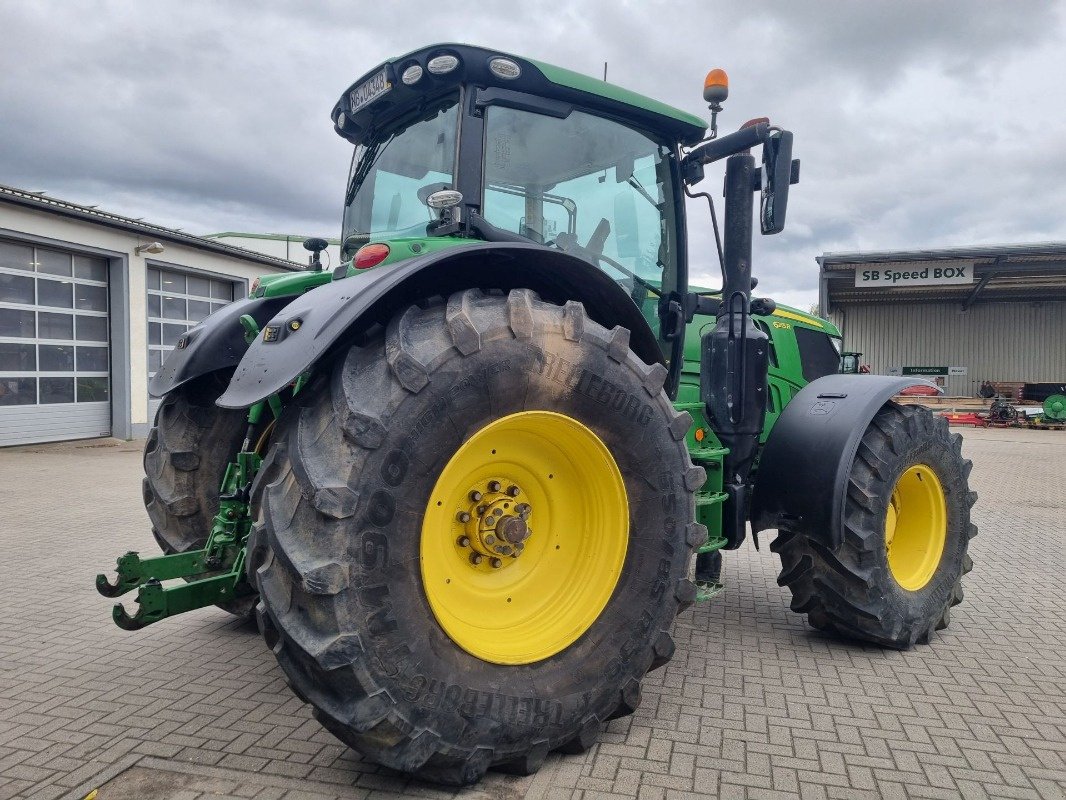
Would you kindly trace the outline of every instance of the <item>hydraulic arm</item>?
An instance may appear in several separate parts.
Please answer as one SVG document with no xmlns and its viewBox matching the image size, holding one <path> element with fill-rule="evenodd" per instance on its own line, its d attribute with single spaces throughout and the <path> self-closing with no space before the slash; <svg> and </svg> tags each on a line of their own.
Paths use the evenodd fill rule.
<svg viewBox="0 0 1066 800">
<path fill-rule="evenodd" d="M 274 395 L 251 406 L 247 416 L 247 429 L 241 449 L 225 470 L 219 496 L 219 507 L 204 548 L 144 559 L 132 550 L 117 559 L 117 578 L 113 584 L 103 573 L 96 576 L 96 588 L 104 596 L 114 598 L 138 588 L 136 613 L 131 616 L 120 602 L 114 605 L 112 615 L 116 625 L 127 630 L 136 630 L 165 618 L 210 605 L 226 603 L 255 593 L 246 581 L 244 568 L 245 550 L 251 525 L 250 496 L 252 482 L 262 463 L 260 451 L 269 433 L 271 422 L 264 431 L 260 426 L 268 407 L 276 419 L 282 409 L 280 399 Z M 248 340 L 253 339 L 259 332 L 258 323 L 246 314 L 239 319 Z M 181 583 L 165 586 L 163 581 L 185 579 Z"/>
</svg>

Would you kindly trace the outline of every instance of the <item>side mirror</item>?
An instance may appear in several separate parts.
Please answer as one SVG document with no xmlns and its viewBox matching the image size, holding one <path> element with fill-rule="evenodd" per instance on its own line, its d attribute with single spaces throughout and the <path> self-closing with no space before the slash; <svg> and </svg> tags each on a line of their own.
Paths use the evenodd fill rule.
<svg viewBox="0 0 1066 800">
<path fill-rule="evenodd" d="M 789 189 L 790 184 L 799 182 L 799 161 L 791 159 L 793 135 L 790 131 L 776 131 L 764 142 L 762 157 L 762 175 L 761 210 L 760 217 L 761 231 L 764 235 L 778 233 L 784 229 Z"/>
<path fill-rule="evenodd" d="M 320 257 L 320 253 L 327 248 L 329 244 L 327 240 L 315 237 L 311 237 L 303 240 L 303 247 L 311 253 L 309 268 L 313 271 L 321 271 L 323 267 Z"/>
</svg>

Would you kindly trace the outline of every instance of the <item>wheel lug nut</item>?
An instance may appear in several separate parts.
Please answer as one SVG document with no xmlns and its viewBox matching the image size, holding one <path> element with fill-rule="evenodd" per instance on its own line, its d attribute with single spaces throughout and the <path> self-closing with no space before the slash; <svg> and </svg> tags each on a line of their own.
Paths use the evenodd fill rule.
<svg viewBox="0 0 1066 800">
<path fill-rule="evenodd" d="M 466 523 L 470 521 L 471 517 L 469 513 L 464 511 L 457 514 L 457 520 L 462 523 Z"/>
<path fill-rule="evenodd" d="M 493 510 L 493 515 L 497 517 L 502 516 L 503 512 L 502 509 L 497 508 Z"/>
<path fill-rule="evenodd" d="M 462 536 L 457 539 L 457 545 L 464 548 L 469 547 L 470 543 L 470 539 L 466 536 Z"/>
<path fill-rule="evenodd" d="M 507 494 L 512 497 L 516 497 L 520 495 L 520 490 L 517 486 L 513 485 L 507 489 Z"/>
<path fill-rule="evenodd" d="M 501 568 L 503 563 L 501 559 L 497 558 L 492 558 L 490 562 L 491 566 L 496 569 Z"/>
<path fill-rule="evenodd" d="M 494 480 L 488 483 L 488 491 L 494 493 L 499 492 L 501 488 L 501 482 Z"/>
<path fill-rule="evenodd" d="M 482 498 L 482 494 L 476 490 L 471 491 L 469 496 L 472 502 L 479 502 Z"/>
<path fill-rule="evenodd" d="M 489 545 L 493 545 L 496 541 L 496 537 L 492 534 L 488 534 L 485 538 L 485 542 Z"/>
<path fill-rule="evenodd" d="M 487 527 L 491 527 L 495 526 L 496 522 L 496 518 L 490 515 L 485 519 L 484 523 Z"/>
<path fill-rule="evenodd" d="M 470 561 L 474 566 L 480 565 L 483 560 L 483 555 L 476 553 L 472 553 L 470 557 Z"/>
<path fill-rule="evenodd" d="M 477 514 L 482 517 L 486 512 L 489 506 L 485 505 L 481 505 L 477 507 Z"/>
</svg>

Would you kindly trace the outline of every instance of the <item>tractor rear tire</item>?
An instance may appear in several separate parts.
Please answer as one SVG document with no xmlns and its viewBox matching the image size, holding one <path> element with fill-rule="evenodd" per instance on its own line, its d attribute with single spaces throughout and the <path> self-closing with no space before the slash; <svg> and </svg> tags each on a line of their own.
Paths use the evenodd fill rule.
<svg viewBox="0 0 1066 800">
<path fill-rule="evenodd" d="M 605 721 L 634 712 L 645 673 L 668 662 L 675 649 L 669 632 L 674 616 L 693 602 L 696 588 L 685 578 L 694 546 L 705 541 L 706 529 L 694 522 L 694 492 L 706 479 L 703 469 L 692 465 L 684 442 L 692 418 L 676 412 L 662 390 L 666 369 L 645 364 L 629 349 L 627 329 L 606 330 L 589 319 L 580 303 L 550 305 L 523 288 L 506 294 L 470 290 L 399 313 L 380 333 L 352 347 L 279 421 L 274 445 L 254 487 L 261 511 L 249 545 L 248 566 L 260 589 L 259 626 L 291 685 L 327 729 L 373 762 L 452 786 L 475 783 L 489 768 L 524 774 L 535 772 L 550 751 L 581 752 L 594 745 Z M 476 553 L 464 532 L 467 526 L 493 525 L 500 557 Z"/>
<path fill-rule="evenodd" d="M 972 463 L 961 456 L 961 436 L 949 432 L 947 421 L 924 408 L 889 403 L 880 410 L 864 432 L 848 479 L 844 513 L 843 541 L 835 550 L 826 546 L 817 532 L 782 527 L 770 548 L 779 554 L 782 568 L 777 582 L 792 591 L 792 610 L 806 615 L 812 627 L 850 638 L 898 649 L 928 643 L 934 631 L 948 627 L 951 609 L 963 599 L 961 577 L 973 567 L 966 549 L 977 528 L 970 522 L 970 510 L 977 497 L 967 486 Z"/>
<path fill-rule="evenodd" d="M 162 551 L 168 554 L 200 548 L 205 545 L 218 509 L 220 487 L 226 467 L 239 451 L 245 432 L 245 412 L 219 408 L 214 402 L 226 387 L 230 373 L 213 373 L 183 385 L 166 395 L 160 405 L 146 442 L 143 460 L 145 475 L 142 484 L 143 500 L 152 525 L 152 533 Z M 237 598 L 218 606 L 240 618 L 250 620 L 254 614 L 255 596 Z"/>
</svg>

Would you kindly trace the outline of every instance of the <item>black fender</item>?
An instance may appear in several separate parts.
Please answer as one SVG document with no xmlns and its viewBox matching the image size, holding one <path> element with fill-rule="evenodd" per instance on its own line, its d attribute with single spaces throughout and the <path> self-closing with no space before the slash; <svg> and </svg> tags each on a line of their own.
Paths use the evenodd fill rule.
<svg viewBox="0 0 1066 800">
<path fill-rule="evenodd" d="M 800 391 L 786 406 L 773 428 L 760 456 L 751 505 L 750 518 L 753 532 L 794 523 L 809 536 L 816 537 L 828 548 L 835 549 L 842 540 L 844 503 L 848 478 L 860 441 L 870 422 L 885 403 L 905 388 L 916 385 L 932 385 L 925 381 L 905 377 L 833 374 L 814 380 Z"/>
<path fill-rule="evenodd" d="M 665 361 L 654 332 L 626 291 L 600 269 L 573 255 L 532 243 L 493 243 L 455 246 L 325 284 L 294 299 L 263 327 L 263 332 L 248 348 L 218 406 L 241 409 L 274 394 L 357 332 L 377 323 L 385 324 L 396 312 L 424 299 L 473 288 L 509 290 L 519 288 L 532 289 L 548 302 L 580 301 L 592 319 L 610 329 L 618 324 L 631 330 L 630 347 L 648 364 Z"/>
<path fill-rule="evenodd" d="M 230 303 L 206 318 L 183 335 L 148 384 L 149 395 L 161 397 L 187 382 L 208 373 L 238 365 L 248 347 L 239 318 L 248 313 L 261 326 L 292 300 L 291 296 L 272 298 L 247 298 Z"/>
</svg>

